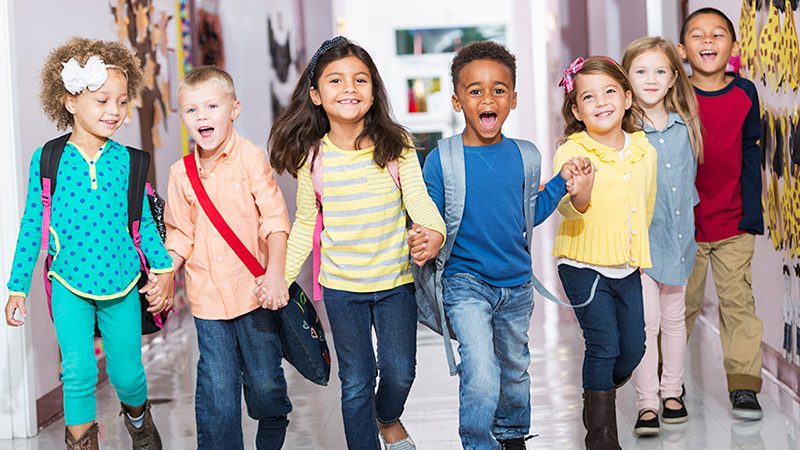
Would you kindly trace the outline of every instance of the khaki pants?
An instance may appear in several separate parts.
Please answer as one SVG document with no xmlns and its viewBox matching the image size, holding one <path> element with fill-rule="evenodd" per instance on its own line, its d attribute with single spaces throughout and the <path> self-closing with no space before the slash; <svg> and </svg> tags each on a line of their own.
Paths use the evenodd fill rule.
<svg viewBox="0 0 800 450">
<path fill-rule="evenodd" d="M 719 326 L 725 369 L 727 375 L 728 391 L 743 389 L 760 392 L 762 383 L 761 377 L 762 355 L 760 347 L 763 333 L 763 323 L 755 314 L 755 302 L 752 292 L 752 275 L 751 264 L 754 250 L 755 236 L 745 233 L 727 239 L 704 243 L 698 243 L 694 269 L 688 281 L 686 297 L 686 326 L 688 338 L 702 309 L 709 260 L 719 300 Z"/>
</svg>

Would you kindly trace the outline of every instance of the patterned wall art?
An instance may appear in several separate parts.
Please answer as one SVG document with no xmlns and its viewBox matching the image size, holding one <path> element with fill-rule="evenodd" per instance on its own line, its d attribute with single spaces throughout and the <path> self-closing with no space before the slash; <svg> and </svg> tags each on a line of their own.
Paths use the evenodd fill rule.
<svg viewBox="0 0 800 450">
<path fill-rule="evenodd" d="M 743 0 L 739 23 L 739 41 L 741 46 L 738 71 L 741 75 L 754 81 L 758 90 L 761 104 L 762 136 L 760 143 L 762 154 L 762 169 L 764 217 L 768 235 L 775 250 L 781 253 L 783 260 L 784 295 L 783 302 L 784 320 L 783 349 L 785 358 L 800 366 L 800 91 L 800 46 L 797 32 L 798 0 Z"/>
</svg>

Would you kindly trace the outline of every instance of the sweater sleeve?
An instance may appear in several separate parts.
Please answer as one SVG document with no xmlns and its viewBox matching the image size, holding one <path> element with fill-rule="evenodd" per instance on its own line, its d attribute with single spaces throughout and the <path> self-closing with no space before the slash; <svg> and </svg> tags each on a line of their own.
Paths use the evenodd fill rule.
<svg viewBox="0 0 800 450">
<path fill-rule="evenodd" d="M 288 285 L 296 279 L 300 272 L 303 264 L 312 250 L 314 229 L 317 215 L 316 198 L 310 172 L 310 160 L 298 171 L 298 187 L 296 197 L 297 210 L 288 241 L 286 268 L 286 279 Z"/>
<path fill-rule="evenodd" d="M 761 137 L 760 109 L 758 95 L 753 83 L 745 79 L 737 78 L 737 82 L 751 100 L 751 107 L 745 119 L 742 129 L 742 162 L 741 179 L 743 216 L 739 224 L 740 229 L 752 234 L 763 234 L 764 230 L 761 198 L 762 184 L 760 170 L 760 163 L 761 153 L 758 142 Z"/>
<path fill-rule="evenodd" d="M 43 208 L 41 201 L 40 161 L 42 148 L 38 148 L 34 153 L 31 159 L 29 171 L 29 177 L 24 211 L 21 222 L 9 281 L 7 287 L 10 295 L 14 295 L 26 297 L 29 291 L 33 271 L 39 254 L 41 243 Z"/>
<path fill-rule="evenodd" d="M 545 186 L 538 196 L 535 207 L 534 220 L 534 226 L 537 226 L 549 217 L 557 207 L 561 199 L 565 197 L 567 193 L 566 188 L 566 182 L 560 174 L 556 174 Z"/>
<path fill-rule="evenodd" d="M 426 188 L 416 152 L 413 148 L 408 148 L 403 153 L 399 163 L 399 172 L 402 189 L 403 202 L 407 211 L 413 222 L 427 228 L 439 232 L 444 238 L 446 235 L 445 225 L 437 206 L 433 201 Z"/>
</svg>

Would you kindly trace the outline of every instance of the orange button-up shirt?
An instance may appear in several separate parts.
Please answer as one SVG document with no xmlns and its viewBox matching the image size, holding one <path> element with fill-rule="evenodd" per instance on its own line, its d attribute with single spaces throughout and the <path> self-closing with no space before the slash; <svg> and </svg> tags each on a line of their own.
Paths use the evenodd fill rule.
<svg viewBox="0 0 800 450">
<path fill-rule="evenodd" d="M 187 176 L 183 161 L 179 160 L 171 166 L 165 216 L 167 231 L 166 248 L 185 258 L 186 287 L 192 313 L 196 317 L 209 320 L 232 319 L 258 308 L 260 304 L 252 291 L 255 285 L 254 278 L 216 229 L 202 210 Z M 201 181 L 214 205 L 238 237 L 265 267 L 268 260 L 266 238 L 273 232 L 289 232 L 290 227 L 286 205 L 264 150 L 234 132 L 231 140 L 215 158 L 210 168 L 205 170 L 197 163 Z"/>
</svg>

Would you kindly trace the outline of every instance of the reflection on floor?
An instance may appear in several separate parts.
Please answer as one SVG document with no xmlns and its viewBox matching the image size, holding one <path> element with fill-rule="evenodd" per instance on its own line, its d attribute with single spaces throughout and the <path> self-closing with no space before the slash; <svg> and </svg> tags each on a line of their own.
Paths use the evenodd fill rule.
<svg viewBox="0 0 800 450">
<path fill-rule="evenodd" d="M 629 384 L 619 392 L 618 418 L 622 448 L 691 450 L 702 449 L 800 449 L 800 404 L 772 381 L 766 381 L 760 399 L 765 411 L 763 422 L 743 422 L 732 418 L 724 382 L 719 339 L 709 326 L 702 324 L 691 338 L 686 374 L 688 423 L 674 426 L 663 425 L 660 437 L 636 439 L 632 430 L 636 416 L 633 388 Z M 528 442 L 528 449 L 582 448 L 583 429 L 580 418 L 581 402 L 580 374 L 583 348 L 579 330 L 570 312 L 540 301 L 536 306 L 530 332 L 532 353 L 532 432 L 540 435 Z M 171 450 L 195 448 L 193 399 L 194 393 L 194 367 L 197 355 L 194 329 L 188 319 L 186 325 L 152 344 L 156 351 L 148 351 L 147 370 L 154 407 L 153 411 L 166 448 Z M 402 419 L 421 450 L 458 449 L 457 378 L 449 378 L 440 339 L 426 329 L 419 329 L 418 376 Z M 345 450 L 341 416 L 339 410 L 339 385 L 335 375 L 329 387 L 320 387 L 304 381 L 291 367 L 286 369 L 290 392 L 294 408 L 285 449 Z M 101 444 L 105 450 L 130 448 L 129 438 L 117 414 L 118 406 L 110 386 L 104 386 L 98 393 Z M 40 450 L 63 449 L 63 420 L 43 430 L 37 437 L 29 440 L 0 441 L 0 450 Z M 251 449 L 255 423 L 245 416 L 242 423 Z"/>
</svg>

